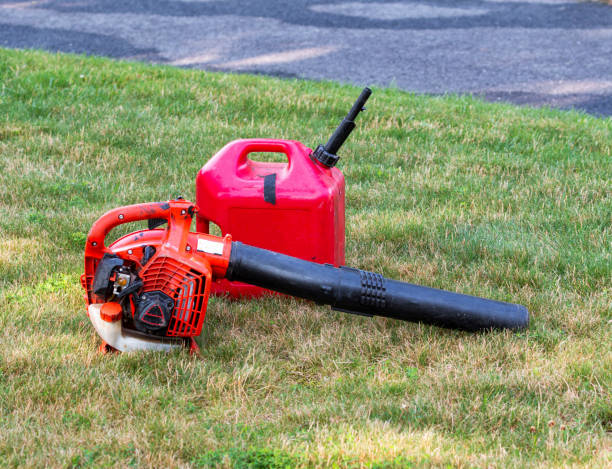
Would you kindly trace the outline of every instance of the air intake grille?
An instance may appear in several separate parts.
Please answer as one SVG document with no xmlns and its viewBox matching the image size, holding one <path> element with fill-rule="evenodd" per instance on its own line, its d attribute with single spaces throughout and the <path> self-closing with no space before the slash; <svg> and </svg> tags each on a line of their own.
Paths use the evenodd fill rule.
<svg viewBox="0 0 612 469">
<path fill-rule="evenodd" d="M 174 300 L 174 307 L 166 335 L 170 336 L 189 337 L 199 335 L 204 317 L 203 310 L 206 298 L 205 292 L 206 278 L 203 274 L 178 261 L 168 257 L 157 257 L 146 269 L 142 276 L 144 283 L 143 292 L 161 291 Z"/>
</svg>

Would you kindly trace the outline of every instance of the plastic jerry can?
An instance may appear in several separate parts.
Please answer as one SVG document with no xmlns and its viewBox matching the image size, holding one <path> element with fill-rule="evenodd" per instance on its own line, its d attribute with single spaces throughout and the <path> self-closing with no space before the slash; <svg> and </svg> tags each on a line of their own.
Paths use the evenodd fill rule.
<svg viewBox="0 0 612 469">
<path fill-rule="evenodd" d="M 311 261 L 339 266 L 345 263 L 345 183 L 343 174 L 339 169 L 323 165 L 310 157 L 312 150 L 298 141 L 269 139 L 246 139 L 230 142 L 208 161 L 199 172 L 196 179 L 197 231 L 208 234 L 210 221 L 218 225 L 223 235 L 230 233 L 233 240 Z M 261 296 L 269 291 L 254 286 L 222 279 L 212 283 L 211 293 L 218 295 L 229 295 L 234 298 Z M 271 152 L 285 154 L 287 162 L 264 162 L 251 160 L 248 155 L 254 152 Z"/>
</svg>

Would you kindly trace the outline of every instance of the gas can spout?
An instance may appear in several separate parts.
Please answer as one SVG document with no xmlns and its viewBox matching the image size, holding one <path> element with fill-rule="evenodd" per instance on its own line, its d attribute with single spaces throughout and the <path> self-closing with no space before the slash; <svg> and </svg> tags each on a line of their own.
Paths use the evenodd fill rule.
<svg viewBox="0 0 612 469">
<path fill-rule="evenodd" d="M 339 159 L 336 153 L 346 140 L 355 127 L 355 120 L 359 113 L 365 109 L 364 105 L 372 93 L 371 88 L 365 87 L 347 115 L 336 129 L 328 141 L 325 145 L 319 145 L 312 154 L 311 156 L 327 167 L 332 167 L 336 165 Z"/>
</svg>

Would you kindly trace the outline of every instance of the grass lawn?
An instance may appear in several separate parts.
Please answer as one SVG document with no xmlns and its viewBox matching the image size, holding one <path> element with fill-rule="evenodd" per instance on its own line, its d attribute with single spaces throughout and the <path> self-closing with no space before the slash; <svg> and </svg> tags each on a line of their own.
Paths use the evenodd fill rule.
<svg viewBox="0 0 612 469">
<path fill-rule="evenodd" d="M 466 97 L 431 98 L 377 88 L 343 152 L 339 166 L 347 178 L 347 264 L 406 281 L 528 305 L 532 319 L 528 331 L 472 334 L 416 324 L 346 315 L 306 302 L 283 298 L 251 302 L 211 301 L 200 342 L 203 356 L 190 356 L 187 352 L 99 355 L 97 338 L 86 316 L 79 279 L 83 266 L 83 244 L 91 224 L 107 210 L 125 204 L 169 199 L 181 194 L 193 200 L 196 171 L 227 141 L 245 137 L 292 138 L 313 146 L 327 138 L 359 93 L 359 88 L 335 84 L 209 73 L 67 55 L 0 50 L 0 466 L 279 467 L 609 467 L 612 462 L 612 227 L 612 122 L 576 113 L 489 104 Z"/>
</svg>

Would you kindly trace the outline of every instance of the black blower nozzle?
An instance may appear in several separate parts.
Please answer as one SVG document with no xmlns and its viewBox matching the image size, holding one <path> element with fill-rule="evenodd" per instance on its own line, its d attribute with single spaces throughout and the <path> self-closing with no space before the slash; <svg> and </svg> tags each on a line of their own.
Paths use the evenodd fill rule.
<svg viewBox="0 0 612 469">
<path fill-rule="evenodd" d="M 473 331 L 489 329 L 521 329 L 527 327 L 529 319 L 528 311 L 524 306 L 471 296 L 387 279 L 380 274 L 351 268 L 319 264 L 243 244 L 239 242 L 233 242 L 227 276 L 229 280 L 241 281 L 275 291 L 329 305 L 334 309 L 350 313 L 371 316 L 380 316 L 407 321 L 428 323 L 443 327 Z"/>
<path fill-rule="evenodd" d="M 316 159 L 322 164 L 329 167 L 335 166 L 339 159 L 336 153 L 348 137 L 355 127 L 354 121 L 359 113 L 365 109 L 364 105 L 372 93 L 371 88 L 365 87 L 347 115 L 336 129 L 326 144 L 318 146 L 311 156 Z"/>
</svg>

